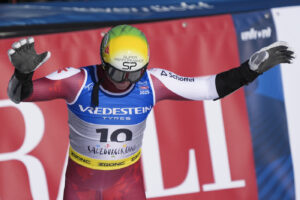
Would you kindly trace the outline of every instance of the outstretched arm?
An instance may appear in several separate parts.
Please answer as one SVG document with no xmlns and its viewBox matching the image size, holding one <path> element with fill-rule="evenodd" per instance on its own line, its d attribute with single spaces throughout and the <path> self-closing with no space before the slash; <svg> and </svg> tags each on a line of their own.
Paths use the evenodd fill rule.
<svg viewBox="0 0 300 200">
<path fill-rule="evenodd" d="M 294 57 L 294 52 L 290 50 L 287 44 L 283 42 L 276 42 L 264 48 L 263 48 L 252 55 L 249 60 L 245 62 L 238 67 L 232 69 L 215 75 L 200 77 L 182 77 L 166 70 L 158 69 L 151 69 L 150 72 L 155 92 L 156 102 L 166 99 L 185 100 L 209 100 L 222 98 L 254 80 L 266 71 L 280 63 L 290 63 Z"/>
<path fill-rule="evenodd" d="M 15 68 L 15 71 L 9 82 L 8 88 L 7 92 L 9 97 L 13 102 L 18 103 L 22 101 L 42 101 L 61 98 L 66 100 L 67 102 L 71 102 L 74 100 L 82 85 L 85 77 L 84 71 L 79 69 L 73 68 L 66 68 L 62 70 L 59 70 L 45 77 L 32 81 L 33 72 L 51 56 L 49 52 L 42 53 L 44 54 L 37 55 L 34 48 L 34 42 L 33 38 L 28 38 L 27 40 L 23 39 L 13 44 L 11 49 L 7 52 L 12 63 Z"/>
<path fill-rule="evenodd" d="M 287 43 L 283 42 L 276 42 L 263 48 L 256 52 L 251 56 L 249 60 L 242 64 L 241 66 L 219 74 L 216 77 L 216 86 L 219 96 L 218 98 L 222 98 L 243 86 L 246 85 L 254 80 L 260 75 L 267 71 L 273 67 L 281 63 L 291 63 L 294 58 L 294 53 L 289 47 Z"/>
</svg>

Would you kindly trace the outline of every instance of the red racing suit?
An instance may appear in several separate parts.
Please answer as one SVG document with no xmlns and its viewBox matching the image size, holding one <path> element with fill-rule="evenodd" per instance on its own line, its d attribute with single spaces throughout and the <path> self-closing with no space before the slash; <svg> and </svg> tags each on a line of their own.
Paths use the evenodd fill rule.
<svg viewBox="0 0 300 200">
<path fill-rule="evenodd" d="M 89 70 L 94 69 L 96 74 L 100 79 L 103 74 L 97 70 L 102 68 L 96 66 L 92 66 L 84 68 L 67 68 L 53 73 L 47 76 L 33 81 L 33 93 L 24 101 L 42 101 L 60 98 L 65 99 L 69 109 L 70 143 L 70 157 L 67 168 L 64 199 L 90 199 L 111 200 L 115 199 L 122 200 L 139 200 L 146 199 L 139 156 L 144 127 L 140 128 L 148 115 L 138 122 L 138 128 L 130 128 L 134 139 L 131 141 L 125 139 L 120 148 L 116 147 L 115 153 L 105 153 L 105 149 L 97 148 L 97 141 L 93 141 L 92 134 L 88 135 L 90 130 L 81 128 L 98 124 L 102 127 L 96 129 L 104 131 L 103 126 L 107 119 L 116 119 L 108 115 L 112 112 L 140 113 L 144 111 L 136 106 L 134 102 L 128 107 L 123 107 L 117 110 L 111 102 L 115 99 L 120 100 L 120 102 L 131 102 L 136 100 L 125 101 L 127 97 L 134 93 L 134 88 L 138 89 L 138 101 L 142 101 L 151 92 L 150 108 L 158 102 L 166 99 L 183 100 L 202 100 L 217 99 L 219 96 L 216 89 L 215 82 L 215 75 L 200 77 L 183 77 L 169 71 L 157 68 L 148 70 L 144 76 L 146 77 L 133 85 L 121 95 L 107 91 L 100 84 L 99 102 L 101 109 L 91 111 L 92 107 L 84 105 L 81 99 L 90 99 L 89 91 L 94 81 L 88 82 Z M 109 114 L 102 117 L 102 121 L 92 121 L 92 123 L 88 123 L 75 116 L 76 110 L 73 108 L 75 104 L 79 106 L 77 110 L 90 114 L 93 113 Z M 110 166 L 134 156 L 137 158 L 134 162 L 129 162 L 120 167 L 102 168 L 96 167 L 101 164 L 99 160 L 105 160 L 105 164 Z M 118 118 L 113 122 L 111 126 L 121 125 L 128 126 L 123 121 L 134 117 L 124 115 L 123 119 Z M 110 138 L 111 140 L 106 143 L 107 146 L 113 146 L 117 143 Z M 103 109 L 102 102 L 105 102 L 105 98 L 109 98 L 106 105 Z M 122 140 L 122 135 L 120 134 L 116 140 Z M 125 146 L 129 147 L 126 150 L 119 149 Z M 105 140 L 105 136 L 101 135 L 101 140 Z M 94 161 L 97 165 L 91 165 Z M 148 79 L 149 85 L 145 84 Z M 81 127 L 77 125 L 83 123 Z M 71 120 L 75 120 L 73 124 Z M 139 87 L 132 87 L 135 85 Z"/>
</svg>

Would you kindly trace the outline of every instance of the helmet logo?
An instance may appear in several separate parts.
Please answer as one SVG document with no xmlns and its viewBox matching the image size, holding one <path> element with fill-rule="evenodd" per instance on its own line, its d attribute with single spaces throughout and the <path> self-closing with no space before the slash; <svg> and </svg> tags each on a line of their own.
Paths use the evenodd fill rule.
<svg viewBox="0 0 300 200">
<path fill-rule="evenodd" d="M 137 66 L 137 63 L 135 62 L 123 62 L 123 69 L 126 70 L 131 70 L 132 68 Z"/>
</svg>

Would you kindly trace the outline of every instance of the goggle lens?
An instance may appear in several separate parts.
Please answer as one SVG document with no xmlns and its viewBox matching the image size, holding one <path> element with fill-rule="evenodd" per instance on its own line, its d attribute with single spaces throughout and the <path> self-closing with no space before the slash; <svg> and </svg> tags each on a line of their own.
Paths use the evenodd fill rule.
<svg viewBox="0 0 300 200">
<path fill-rule="evenodd" d="M 127 77 L 129 81 L 134 82 L 138 81 L 142 76 L 144 72 L 144 68 L 141 69 L 141 70 L 133 72 L 128 72 L 127 75 L 128 73 Z"/>
<path fill-rule="evenodd" d="M 126 74 L 123 72 L 118 70 L 111 67 L 109 67 L 107 71 L 110 78 L 115 81 L 118 82 L 122 82 L 124 79 Z"/>
<path fill-rule="evenodd" d="M 129 82 L 134 83 L 138 81 L 143 75 L 146 70 L 147 65 L 141 69 L 137 71 L 131 72 L 127 72 L 121 71 L 108 64 L 105 64 L 106 68 L 106 70 L 109 76 L 113 81 L 118 82 L 122 82 L 126 80 L 131 81 Z"/>
</svg>

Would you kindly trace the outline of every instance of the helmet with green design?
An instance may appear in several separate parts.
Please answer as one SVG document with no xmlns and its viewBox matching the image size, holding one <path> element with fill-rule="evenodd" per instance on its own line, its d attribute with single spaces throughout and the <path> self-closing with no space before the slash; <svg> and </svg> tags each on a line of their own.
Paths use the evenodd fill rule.
<svg viewBox="0 0 300 200">
<path fill-rule="evenodd" d="M 101 43 L 100 54 L 103 66 L 106 72 L 111 79 L 116 82 L 122 82 L 127 80 L 133 83 L 138 81 L 143 75 L 146 70 L 147 66 L 149 62 L 149 48 L 147 40 L 143 32 L 136 28 L 132 26 L 128 25 L 118 25 L 109 30 L 105 35 Z"/>
</svg>

